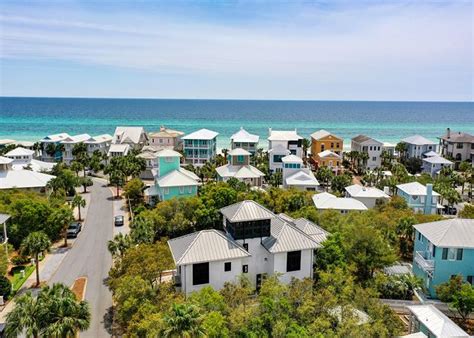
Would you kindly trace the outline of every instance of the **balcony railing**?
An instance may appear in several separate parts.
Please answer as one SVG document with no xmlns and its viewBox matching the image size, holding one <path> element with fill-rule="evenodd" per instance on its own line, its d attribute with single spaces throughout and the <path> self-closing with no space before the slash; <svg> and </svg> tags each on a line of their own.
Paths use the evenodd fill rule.
<svg viewBox="0 0 474 338">
<path fill-rule="evenodd" d="M 415 255 L 415 262 L 426 272 L 430 275 L 432 276 L 433 272 L 435 268 L 435 262 L 431 257 L 428 251 L 417 251 Z"/>
</svg>

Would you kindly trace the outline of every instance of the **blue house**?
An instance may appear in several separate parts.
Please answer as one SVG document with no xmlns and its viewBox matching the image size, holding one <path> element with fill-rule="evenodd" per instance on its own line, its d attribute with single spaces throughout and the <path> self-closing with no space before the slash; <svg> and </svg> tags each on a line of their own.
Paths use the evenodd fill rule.
<svg viewBox="0 0 474 338">
<path fill-rule="evenodd" d="M 406 152 L 408 158 L 416 158 L 423 159 L 425 154 L 432 151 L 436 152 L 436 143 L 427 139 L 422 136 L 418 135 L 414 135 L 400 140 L 405 143 L 407 147 Z"/>
<path fill-rule="evenodd" d="M 435 299 L 436 293 L 435 289 L 437 285 L 447 282 L 453 276 L 462 275 L 463 279 L 473 285 L 474 273 L 474 219 L 448 219 L 440 221 L 425 223 L 414 225 L 415 231 L 414 256 L 413 265 L 413 273 L 417 276 L 423 279 L 429 295 Z"/>
<path fill-rule="evenodd" d="M 428 184 L 425 186 L 418 182 L 411 182 L 408 183 L 397 185 L 397 195 L 405 199 L 407 205 L 417 213 L 430 214 L 437 214 L 439 209 L 444 207 L 438 203 L 439 195 L 433 188 L 432 184 Z"/>
<path fill-rule="evenodd" d="M 185 156 L 185 164 L 192 164 L 195 166 L 203 166 L 206 162 L 211 160 L 215 158 L 217 151 L 217 139 L 218 133 L 207 129 L 201 129 L 197 131 L 187 135 L 181 138 L 183 141 L 183 148 Z"/>
<path fill-rule="evenodd" d="M 164 149 L 156 153 L 156 167 L 151 170 L 153 175 L 155 184 L 145 191 L 145 195 L 148 197 L 151 204 L 155 203 L 157 200 L 162 201 L 171 199 L 175 197 L 187 197 L 197 195 L 197 189 L 200 184 L 198 176 L 180 166 L 180 159 L 182 155 L 174 150 Z"/>
</svg>

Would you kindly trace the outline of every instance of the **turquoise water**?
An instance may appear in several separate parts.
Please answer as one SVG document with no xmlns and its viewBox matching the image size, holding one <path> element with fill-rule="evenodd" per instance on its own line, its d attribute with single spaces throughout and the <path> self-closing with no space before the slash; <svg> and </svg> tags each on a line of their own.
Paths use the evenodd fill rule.
<svg viewBox="0 0 474 338">
<path fill-rule="evenodd" d="M 147 131 L 157 130 L 162 125 L 189 133 L 200 128 L 207 128 L 219 132 L 218 143 L 219 148 L 228 147 L 229 137 L 242 126 L 251 132 L 261 136 L 261 146 L 266 147 L 269 126 L 275 129 L 297 129 L 300 135 L 308 138 L 312 132 L 321 129 L 326 129 L 344 138 L 346 145 L 350 143 L 350 138 L 359 134 L 366 134 L 381 141 L 395 143 L 404 137 L 416 134 L 420 134 L 435 141 L 449 127 L 454 131 L 460 130 L 474 134 L 474 102 L 374 102 L 352 101 L 265 101 L 243 100 L 179 100 L 157 99 L 94 99 L 72 98 L 17 98 L 1 97 L 0 102 L 0 138 L 35 141 L 49 134 L 64 132 L 72 134 L 87 133 L 94 135 L 104 133 L 112 134 L 116 125 L 129 125 L 144 126 Z"/>
</svg>

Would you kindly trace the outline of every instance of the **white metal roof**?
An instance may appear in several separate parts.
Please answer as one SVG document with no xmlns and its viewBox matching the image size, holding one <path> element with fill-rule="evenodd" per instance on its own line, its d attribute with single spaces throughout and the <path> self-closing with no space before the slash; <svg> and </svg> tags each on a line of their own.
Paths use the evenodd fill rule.
<svg viewBox="0 0 474 338">
<path fill-rule="evenodd" d="M 241 166 L 235 165 L 226 164 L 226 165 L 216 168 L 216 171 L 220 177 L 233 177 L 245 179 L 248 178 L 255 178 L 262 177 L 265 175 L 261 171 L 254 167 L 250 165 Z"/>
<path fill-rule="evenodd" d="M 278 217 L 276 217 L 271 220 L 271 236 L 267 237 L 262 241 L 262 245 L 271 253 L 285 252 L 309 249 L 315 249 L 321 246 L 309 236 L 295 226 Z"/>
<path fill-rule="evenodd" d="M 332 134 L 331 133 L 325 130 L 321 129 L 321 130 L 315 132 L 310 135 L 313 139 L 318 140 L 320 139 L 328 136 Z"/>
<path fill-rule="evenodd" d="M 330 150 L 325 150 L 317 154 L 320 158 L 324 158 L 328 157 L 341 159 L 341 156 L 334 152 Z"/>
<path fill-rule="evenodd" d="M 414 136 L 407 137 L 401 140 L 403 142 L 414 145 L 436 145 L 436 143 L 425 138 L 425 137 L 418 135 L 412 135 Z"/>
<path fill-rule="evenodd" d="M 146 135 L 145 131 L 143 127 L 142 127 L 120 126 L 118 126 L 115 130 L 114 135 L 114 139 L 116 139 L 119 135 L 120 139 L 118 143 L 122 143 L 127 140 L 135 144 L 139 144 L 141 140 L 141 136 L 144 134 Z"/>
<path fill-rule="evenodd" d="M 283 131 L 273 130 L 269 130 L 270 135 L 268 138 L 269 141 L 296 141 L 300 139 L 304 139 L 302 137 L 298 135 L 296 130 L 288 131 Z"/>
<path fill-rule="evenodd" d="M 253 143 L 258 143 L 259 139 L 258 135 L 251 134 L 241 127 L 241 129 L 237 132 L 232 135 L 230 139 L 234 142 Z"/>
<path fill-rule="evenodd" d="M 223 208 L 219 210 L 229 221 L 233 222 L 237 222 L 257 220 L 271 219 L 275 217 L 275 214 L 266 208 L 262 206 L 256 202 L 251 200 L 245 200 Z"/>
<path fill-rule="evenodd" d="M 291 153 L 290 150 L 289 150 L 282 145 L 281 144 L 277 144 L 277 145 L 273 147 L 274 148 L 268 150 L 268 153 L 277 154 L 282 154 L 289 155 Z"/>
<path fill-rule="evenodd" d="M 345 187 L 345 190 L 349 193 L 351 197 L 370 198 L 391 198 L 381 190 L 377 188 L 373 187 L 366 187 L 356 184 L 353 185 Z"/>
<path fill-rule="evenodd" d="M 184 135 L 184 132 L 171 129 L 161 126 L 159 131 L 155 132 L 150 132 L 149 135 L 151 137 L 170 137 L 175 138 Z"/>
<path fill-rule="evenodd" d="M 251 256 L 247 251 L 236 242 L 227 236 L 221 231 L 211 229 L 213 230 L 204 230 L 179 237 L 168 241 L 171 252 L 176 265 L 184 265 L 231 259 L 242 258 Z"/>
<path fill-rule="evenodd" d="M 316 187 L 320 185 L 318 181 L 312 172 L 308 170 L 307 171 L 302 169 L 289 176 L 285 179 L 286 184 L 289 186 L 311 186 Z"/>
<path fill-rule="evenodd" d="M 299 157 L 295 155 L 291 154 L 286 156 L 281 159 L 283 163 L 303 163 L 303 160 Z"/>
<path fill-rule="evenodd" d="M 197 175 L 193 172 L 189 170 L 185 169 L 181 167 L 178 170 L 183 174 L 187 175 L 189 177 L 197 182 L 201 181 L 200 180 L 199 176 Z"/>
<path fill-rule="evenodd" d="M 317 209 L 324 209 L 347 210 L 354 210 L 359 211 L 368 210 L 368 208 L 361 202 L 353 198 L 339 198 L 327 192 L 324 192 L 319 194 L 315 194 L 312 198 L 315 205 Z"/>
<path fill-rule="evenodd" d="M 414 228 L 421 233 L 432 243 L 437 246 L 442 247 L 474 248 L 474 219 L 466 219 L 454 218 L 434 222 L 424 223 L 414 225 Z"/>
<path fill-rule="evenodd" d="M 109 148 L 109 153 L 115 152 L 120 153 L 124 153 L 125 156 L 131 146 L 128 144 L 111 144 Z"/>
<path fill-rule="evenodd" d="M 240 148 L 236 148 L 229 151 L 228 150 L 228 155 L 235 156 L 250 156 L 251 154 L 251 153 L 244 149 Z"/>
<path fill-rule="evenodd" d="M 112 141 L 113 137 L 111 135 L 107 134 L 103 134 L 99 135 L 92 137 L 84 143 L 89 143 L 89 144 L 93 143 L 95 144 L 97 143 L 108 142 Z"/>
<path fill-rule="evenodd" d="M 439 154 L 434 151 L 430 151 L 423 154 L 425 157 L 439 156 Z"/>
<path fill-rule="evenodd" d="M 435 164 L 452 164 L 454 163 L 446 159 L 445 158 L 438 155 L 434 156 L 431 156 L 423 159 L 423 161 L 428 163 Z"/>
<path fill-rule="evenodd" d="M 58 133 L 60 134 L 55 134 L 49 135 L 42 139 L 41 142 L 58 142 L 70 137 L 70 135 L 66 133 Z"/>
<path fill-rule="evenodd" d="M 312 222 L 304 218 L 299 218 L 295 220 L 294 220 L 293 224 L 300 230 L 302 231 L 309 236 L 316 242 L 320 244 L 326 240 L 328 235 L 329 235 L 329 232 L 328 232 Z"/>
<path fill-rule="evenodd" d="M 186 139 L 191 140 L 195 140 L 193 139 L 200 140 L 210 140 L 215 138 L 220 134 L 216 132 L 211 130 L 205 129 L 201 129 L 182 137 L 181 139 L 186 140 Z"/>
<path fill-rule="evenodd" d="M 14 161 L 13 159 L 2 156 L 0 156 L 0 164 L 9 164 L 13 162 Z"/>
<path fill-rule="evenodd" d="M 422 196 L 426 196 L 427 192 L 426 186 L 425 186 L 418 182 L 409 182 L 411 183 L 400 184 L 396 186 L 399 189 L 410 195 Z M 435 196 L 440 196 L 437 192 L 433 190 L 432 195 Z"/>
<path fill-rule="evenodd" d="M 10 215 L 6 214 L 0 213 L 0 224 L 4 224 L 10 217 Z"/>
<path fill-rule="evenodd" d="M 15 156 L 32 156 L 35 152 L 35 151 L 21 147 L 18 147 L 14 149 L 5 154 L 6 157 Z"/>
<path fill-rule="evenodd" d="M 22 169 L 29 168 L 32 170 L 37 172 L 48 171 L 52 170 L 56 163 L 46 162 L 40 161 L 35 159 L 31 159 L 31 160 L 25 162 L 21 162 L 17 164 L 13 164 L 12 167 L 13 170 L 17 170 Z"/>
<path fill-rule="evenodd" d="M 0 171 L 0 189 L 27 188 L 41 188 L 46 186 L 49 181 L 56 177 L 54 176 L 29 170 L 20 169 L 22 170 L 14 170 Z"/>
<path fill-rule="evenodd" d="M 169 149 L 165 149 L 161 150 L 156 153 L 157 157 L 182 157 L 182 156 L 179 152 Z"/>
<path fill-rule="evenodd" d="M 91 139 L 91 136 L 88 134 L 78 134 L 80 135 L 69 136 L 60 142 L 62 143 L 69 144 L 85 142 Z"/>
<path fill-rule="evenodd" d="M 431 333 L 437 337 L 469 337 L 469 335 L 433 305 L 429 304 L 427 305 L 417 305 L 407 306 L 411 313 L 416 317 L 418 321 L 428 329 Z"/>
<path fill-rule="evenodd" d="M 168 187 L 195 186 L 201 184 L 186 173 L 184 173 L 179 170 L 173 170 L 167 174 L 158 178 L 156 182 L 158 186 L 163 188 Z"/>
</svg>

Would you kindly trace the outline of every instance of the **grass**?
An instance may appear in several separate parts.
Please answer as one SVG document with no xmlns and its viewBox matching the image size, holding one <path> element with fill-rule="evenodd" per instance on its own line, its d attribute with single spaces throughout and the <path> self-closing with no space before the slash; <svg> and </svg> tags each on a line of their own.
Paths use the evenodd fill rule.
<svg viewBox="0 0 474 338">
<path fill-rule="evenodd" d="M 28 265 L 26 266 L 17 266 L 12 268 L 13 276 L 11 280 L 12 286 L 12 293 L 15 294 L 21 287 L 29 277 L 35 270 L 35 266 L 33 265 Z M 22 278 L 21 271 L 21 270 L 25 270 L 25 274 Z"/>
</svg>

